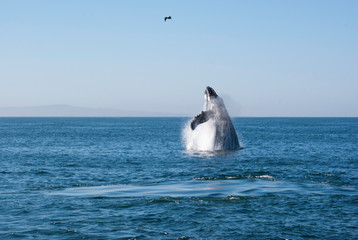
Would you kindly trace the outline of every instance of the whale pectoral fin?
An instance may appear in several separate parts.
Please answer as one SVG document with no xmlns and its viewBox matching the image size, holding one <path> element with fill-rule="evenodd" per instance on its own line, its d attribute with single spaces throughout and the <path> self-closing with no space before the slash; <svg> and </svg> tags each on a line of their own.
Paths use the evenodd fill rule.
<svg viewBox="0 0 358 240">
<path fill-rule="evenodd" d="M 209 120 L 214 115 L 213 111 L 202 111 L 199 115 L 195 116 L 190 125 L 192 130 L 194 130 L 198 125 L 203 123 Z"/>
</svg>

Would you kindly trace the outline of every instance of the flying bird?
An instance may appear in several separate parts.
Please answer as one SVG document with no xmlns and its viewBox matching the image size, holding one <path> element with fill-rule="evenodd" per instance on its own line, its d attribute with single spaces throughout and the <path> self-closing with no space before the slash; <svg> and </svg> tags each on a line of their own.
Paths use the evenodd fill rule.
<svg viewBox="0 0 358 240">
<path fill-rule="evenodd" d="M 171 19 L 171 16 L 167 16 L 169 17 L 165 17 L 164 20 L 165 22 L 167 19 Z"/>
</svg>

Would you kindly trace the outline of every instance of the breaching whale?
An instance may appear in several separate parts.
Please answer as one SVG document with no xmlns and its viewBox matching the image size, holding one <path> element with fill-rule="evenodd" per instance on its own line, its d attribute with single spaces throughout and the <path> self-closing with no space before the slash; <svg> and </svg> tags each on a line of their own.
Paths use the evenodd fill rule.
<svg viewBox="0 0 358 240">
<path fill-rule="evenodd" d="M 240 146 L 236 132 L 222 99 L 217 94 L 214 89 L 208 86 L 205 90 L 204 94 L 205 98 L 204 109 L 200 114 L 194 117 L 190 124 L 191 133 L 187 131 L 186 144 L 188 150 L 207 150 L 211 151 L 218 150 L 235 150 L 240 148 Z"/>
</svg>

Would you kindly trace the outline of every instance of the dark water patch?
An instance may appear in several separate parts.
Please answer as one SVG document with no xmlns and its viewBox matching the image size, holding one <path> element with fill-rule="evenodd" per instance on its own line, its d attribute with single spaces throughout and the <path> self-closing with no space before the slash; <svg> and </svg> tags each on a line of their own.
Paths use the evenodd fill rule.
<svg viewBox="0 0 358 240">
<path fill-rule="evenodd" d="M 41 175 L 52 174 L 50 172 L 43 170 L 39 170 L 41 171 L 37 171 L 33 174 L 37 175 Z"/>
</svg>

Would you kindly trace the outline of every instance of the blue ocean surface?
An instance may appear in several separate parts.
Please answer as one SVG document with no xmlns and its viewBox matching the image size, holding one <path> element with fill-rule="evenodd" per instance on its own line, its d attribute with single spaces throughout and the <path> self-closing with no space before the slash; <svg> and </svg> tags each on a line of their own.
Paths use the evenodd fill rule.
<svg viewBox="0 0 358 240">
<path fill-rule="evenodd" d="M 233 122 L 243 147 L 240 151 L 200 152 L 186 152 L 182 139 L 182 131 L 189 118 L 0 118 L 0 239 L 252 239 L 358 239 L 358 118 L 234 118 Z"/>
</svg>

